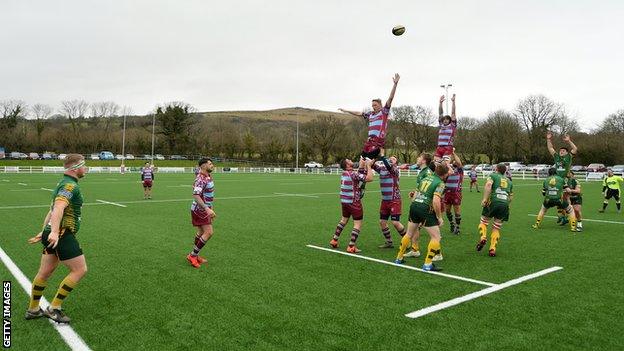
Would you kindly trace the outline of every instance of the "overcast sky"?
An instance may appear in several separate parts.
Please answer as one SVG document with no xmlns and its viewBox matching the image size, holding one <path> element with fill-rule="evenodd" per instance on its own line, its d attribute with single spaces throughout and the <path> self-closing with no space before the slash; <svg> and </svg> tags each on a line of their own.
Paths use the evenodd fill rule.
<svg viewBox="0 0 624 351">
<path fill-rule="evenodd" d="M 130 107 L 137 114 L 149 113 L 158 103 L 176 100 L 188 102 L 201 111 L 234 110 L 258 110 L 296 106 L 332 110 L 340 108 L 360 109 L 368 105 L 371 98 L 386 98 L 391 87 L 391 76 L 396 72 L 402 74 L 394 104 L 422 104 L 435 108 L 443 83 L 452 83 L 457 94 L 458 114 L 482 118 L 497 108 L 513 109 L 519 99 L 528 95 L 541 93 L 565 104 L 570 114 L 579 118 L 585 129 L 592 128 L 608 114 L 624 107 L 620 86 L 624 77 L 624 0 L 422 1 L 294 1 L 186 1 L 143 0 L 139 1 L 51 1 L 1 0 L 0 5 L 0 100 L 12 98 L 23 99 L 30 105 L 40 102 L 58 107 L 62 100 L 79 98 L 92 102 L 111 100 Z M 408 30 L 402 37 L 393 37 L 391 27 L 404 24 Z"/>
</svg>

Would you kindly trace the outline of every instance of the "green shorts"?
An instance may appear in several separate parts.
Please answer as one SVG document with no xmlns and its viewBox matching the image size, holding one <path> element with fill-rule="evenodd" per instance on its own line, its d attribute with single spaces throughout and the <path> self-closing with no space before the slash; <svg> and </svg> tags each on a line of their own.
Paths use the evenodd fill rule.
<svg viewBox="0 0 624 351">
<path fill-rule="evenodd" d="M 410 206 L 409 219 L 412 223 L 421 224 L 425 227 L 429 227 L 438 226 L 439 224 L 438 220 L 434 212 L 429 205 L 421 203 L 416 202 L 412 202 Z"/>
<path fill-rule="evenodd" d="M 567 201 L 558 199 L 555 200 L 551 199 L 545 199 L 543 203 L 543 206 L 547 209 L 554 207 L 556 207 L 559 209 L 566 209 L 569 207 L 569 203 Z"/>
<path fill-rule="evenodd" d="M 578 196 L 574 198 L 570 198 L 570 201 L 571 205 L 582 205 L 582 196 Z"/>
<path fill-rule="evenodd" d="M 60 237 L 56 248 L 48 248 L 49 243 L 47 239 L 50 233 L 50 229 L 45 229 L 42 234 L 42 239 L 41 241 L 44 247 L 43 254 L 54 254 L 62 261 L 68 260 L 77 257 L 81 256 L 83 253 L 74 233 L 66 229 Z"/>
<path fill-rule="evenodd" d="M 483 208 L 481 215 L 488 218 L 493 218 L 498 219 L 502 221 L 508 221 L 509 217 L 509 205 L 501 203 L 494 202 Z"/>
</svg>

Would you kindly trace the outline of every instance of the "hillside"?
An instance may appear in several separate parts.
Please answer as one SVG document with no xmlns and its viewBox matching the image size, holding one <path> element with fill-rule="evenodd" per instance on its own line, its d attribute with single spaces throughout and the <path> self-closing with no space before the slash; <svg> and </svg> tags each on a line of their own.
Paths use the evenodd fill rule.
<svg viewBox="0 0 624 351">
<path fill-rule="evenodd" d="M 299 118 L 300 123 L 308 122 L 309 121 L 320 115 L 329 115 L 346 120 L 358 118 L 350 115 L 337 112 L 324 111 L 320 110 L 298 107 L 293 107 L 291 108 L 286 108 L 262 111 L 228 111 L 200 112 L 198 114 L 208 118 L 247 118 L 271 120 L 282 121 L 291 121 L 295 122 Z"/>
</svg>

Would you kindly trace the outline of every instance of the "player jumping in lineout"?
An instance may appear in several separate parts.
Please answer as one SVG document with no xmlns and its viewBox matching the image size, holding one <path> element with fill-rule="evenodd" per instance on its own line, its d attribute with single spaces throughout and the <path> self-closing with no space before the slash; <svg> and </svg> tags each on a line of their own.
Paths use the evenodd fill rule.
<svg viewBox="0 0 624 351">
<path fill-rule="evenodd" d="M 446 155 L 450 155 L 453 153 L 454 143 L 454 138 L 456 133 L 457 125 L 456 113 L 455 94 L 453 94 L 451 99 L 452 103 L 452 110 L 450 115 L 444 115 L 443 106 L 445 99 L 444 95 L 441 96 L 439 102 L 439 128 L 436 152 L 435 153 L 435 160 L 439 162 L 442 157 Z"/>
<path fill-rule="evenodd" d="M 567 184 L 568 176 L 572 162 L 572 158 L 576 155 L 578 150 L 576 146 L 572 141 L 569 135 L 563 135 L 563 141 L 567 143 L 568 147 L 561 146 L 558 152 L 554 149 L 552 141 L 553 134 L 549 131 L 546 136 L 548 152 L 553 156 L 555 168 L 559 177 L 563 178 Z M 567 224 L 567 220 L 565 210 L 559 208 L 558 213 L 558 218 L 557 223 L 563 225 Z M 567 202 L 569 199 L 569 194 L 566 192 L 563 199 Z"/>
</svg>

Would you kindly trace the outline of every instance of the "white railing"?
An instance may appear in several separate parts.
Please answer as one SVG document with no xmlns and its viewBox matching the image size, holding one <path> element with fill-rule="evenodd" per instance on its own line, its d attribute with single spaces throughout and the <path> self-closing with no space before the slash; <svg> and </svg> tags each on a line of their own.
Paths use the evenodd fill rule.
<svg viewBox="0 0 624 351">
<path fill-rule="evenodd" d="M 260 173 L 283 174 L 335 175 L 340 175 L 343 170 L 336 168 L 295 168 L 261 167 L 216 167 L 215 173 Z M 36 166 L 0 166 L 0 173 L 16 173 L 27 174 L 50 173 L 64 173 L 64 167 Z M 519 171 L 517 172 L 512 172 L 512 179 L 535 180 L 543 180 L 547 176 L 543 174 L 536 174 L 531 171 Z M 156 167 L 157 173 L 188 173 L 192 174 L 196 171 L 194 167 Z M 603 181 L 605 173 L 601 172 L 576 172 L 577 179 L 583 179 L 586 181 Z M 122 173 L 121 167 L 89 167 L 89 173 Z M 416 175 L 420 172 L 417 170 L 401 170 L 401 176 L 411 177 Z M 126 167 L 123 173 L 140 173 L 140 167 Z M 480 178 L 485 178 L 493 172 L 490 171 L 477 172 Z M 465 178 L 468 178 L 468 171 L 465 171 Z"/>
</svg>

